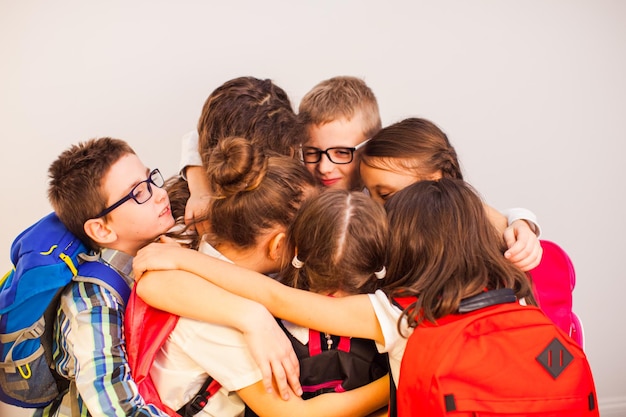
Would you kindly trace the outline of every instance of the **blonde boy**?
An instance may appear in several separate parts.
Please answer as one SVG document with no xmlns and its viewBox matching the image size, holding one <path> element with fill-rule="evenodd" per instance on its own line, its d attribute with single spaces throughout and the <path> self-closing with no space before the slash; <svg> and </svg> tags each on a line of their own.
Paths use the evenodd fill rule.
<svg viewBox="0 0 626 417">
<path fill-rule="evenodd" d="M 378 105 L 375 95 L 362 79 L 350 76 L 338 76 L 323 81 L 314 86 L 301 100 L 298 116 L 308 135 L 302 148 L 302 159 L 309 170 L 320 183 L 326 187 L 351 190 L 361 190 L 363 186 L 359 176 L 359 165 L 358 150 L 370 138 L 382 128 Z"/>
</svg>

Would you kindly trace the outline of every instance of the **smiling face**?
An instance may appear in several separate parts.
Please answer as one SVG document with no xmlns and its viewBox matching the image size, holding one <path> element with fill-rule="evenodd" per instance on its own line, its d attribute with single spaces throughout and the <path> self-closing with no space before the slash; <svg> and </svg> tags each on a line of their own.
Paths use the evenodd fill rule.
<svg viewBox="0 0 626 417">
<path fill-rule="evenodd" d="M 362 116 L 358 113 L 349 120 L 345 118 L 336 119 L 330 122 L 318 125 L 312 125 L 308 127 L 309 140 L 303 145 L 323 150 L 335 147 L 344 147 L 351 148 L 363 142 L 366 138 L 364 133 Z M 358 190 L 362 187 L 358 169 L 359 161 L 357 150 L 351 163 L 345 164 L 336 164 L 330 161 L 326 155 L 322 154 L 318 163 L 305 164 L 307 168 L 320 183 L 326 187 L 335 189 Z"/>
<path fill-rule="evenodd" d="M 169 199 L 167 193 L 164 189 L 151 184 L 152 196 L 144 204 L 137 204 L 134 200 L 130 199 L 109 213 L 106 218 L 106 225 L 116 232 L 117 238 L 110 247 L 132 255 L 138 250 L 171 228 L 174 224 L 174 219 L 171 212 Z M 139 183 L 146 180 L 150 172 L 135 154 L 126 154 L 113 164 L 105 176 L 102 183 L 102 192 L 107 196 L 107 207 L 125 196 Z"/>
</svg>

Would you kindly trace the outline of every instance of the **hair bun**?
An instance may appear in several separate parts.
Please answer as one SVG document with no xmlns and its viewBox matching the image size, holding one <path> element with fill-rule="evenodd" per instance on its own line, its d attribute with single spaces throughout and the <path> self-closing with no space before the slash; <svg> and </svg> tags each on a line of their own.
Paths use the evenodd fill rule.
<svg viewBox="0 0 626 417">
<path fill-rule="evenodd" d="M 211 153 L 207 173 L 212 193 L 216 197 L 229 197 L 241 192 L 251 190 L 257 187 L 265 175 L 267 160 L 262 150 L 252 144 L 248 139 L 240 137 L 228 137 L 220 140 Z"/>
</svg>

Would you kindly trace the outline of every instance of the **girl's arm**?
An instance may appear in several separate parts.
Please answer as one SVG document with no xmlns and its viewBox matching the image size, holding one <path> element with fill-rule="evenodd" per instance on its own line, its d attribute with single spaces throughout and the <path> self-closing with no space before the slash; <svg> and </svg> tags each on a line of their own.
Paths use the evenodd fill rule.
<svg viewBox="0 0 626 417">
<path fill-rule="evenodd" d="M 504 233 L 505 230 L 508 226 L 507 219 L 504 215 L 494 208 L 488 205 L 483 203 L 484 208 L 487 214 L 488 219 L 490 220 L 492 224 L 500 233 Z"/>
<path fill-rule="evenodd" d="M 243 401 L 261 417 L 290 417 L 294 416 L 305 417 L 310 416 L 314 417 L 323 416 L 330 417 L 335 416 L 339 417 L 348 416 L 366 416 L 388 404 L 390 383 L 389 377 L 385 376 L 369 384 L 359 388 L 341 393 L 329 393 L 318 396 L 305 401 L 292 395 L 288 401 L 283 401 L 274 394 L 265 392 L 261 383 L 254 384 L 238 391 Z"/>
<path fill-rule="evenodd" d="M 274 316 L 286 319 L 299 325 L 338 335 L 350 336 L 371 339 L 384 345 L 384 338 L 373 307 L 367 295 L 359 295 L 344 297 L 330 297 L 288 287 L 266 276 L 192 250 L 186 249 L 174 245 L 154 243 L 139 251 L 134 261 L 135 278 L 139 278 L 147 270 L 179 269 L 188 271 L 210 281 L 226 290 L 263 304 Z M 187 284 L 191 293 L 186 294 L 187 300 L 191 297 L 198 298 L 198 304 L 208 296 L 203 293 L 210 290 L 196 282 Z M 182 276 L 170 284 L 149 284 L 162 286 L 162 290 L 166 293 L 177 287 L 182 280 Z M 205 320 L 210 319 L 205 311 L 195 311 Z M 184 279 L 189 279 L 189 275 L 184 275 Z"/>
<path fill-rule="evenodd" d="M 145 302 L 154 307 L 174 314 L 194 319 L 236 328 L 243 333 L 251 352 L 263 375 L 263 383 L 267 390 L 272 390 L 272 374 L 276 380 L 280 395 L 287 399 L 290 391 L 289 384 L 298 395 L 302 393 L 299 381 L 299 363 L 289 340 L 266 308 L 257 303 L 224 290 L 184 271 L 156 271 L 147 273 L 141 281 L 136 283 L 136 292 Z M 196 292 L 196 287 L 199 283 L 202 287 L 202 293 Z"/>
</svg>

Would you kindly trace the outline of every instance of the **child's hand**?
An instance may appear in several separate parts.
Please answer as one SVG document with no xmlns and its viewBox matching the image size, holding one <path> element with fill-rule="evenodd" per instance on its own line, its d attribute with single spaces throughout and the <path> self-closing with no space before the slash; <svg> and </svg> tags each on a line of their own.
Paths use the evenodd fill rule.
<svg viewBox="0 0 626 417">
<path fill-rule="evenodd" d="M 190 195 L 186 203 L 184 219 L 186 224 L 190 224 L 196 219 L 205 218 L 211 197 L 211 190 L 205 170 L 200 166 L 189 166 L 186 170 L 187 179 Z M 201 236 L 208 232 L 208 222 L 200 222 L 194 224 L 197 234 Z"/>
<path fill-rule="evenodd" d="M 133 265 L 134 279 L 138 282 L 146 271 L 153 270 L 167 270 L 178 269 L 177 262 L 179 251 L 188 249 L 183 248 L 174 240 L 165 236 L 160 236 L 160 243 L 152 243 L 139 250 L 133 260 Z"/>
<path fill-rule="evenodd" d="M 195 219 L 200 219 L 206 216 L 206 211 L 212 197 L 208 194 L 199 195 L 195 194 L 191 194 L 186 204 L 184 218 L 185 224 L 189 224 L 195 221 Z M 202 236 L 208 232 L 208 221 L 194 223 L 194 226 L 198 235 Z"/>
<path fill-rule="evenodd" d="M 266 309 L 267 315 L 258 315 L 250 320 L 250 330 L 243 332 L 252 355 L 262 372 L 264 386 L 268 392 L 272 392 L 272 377 L 275 382 L 281 398 L 288 401 L 290 388 L 299 396 L 303 395 L 299 379 L 300 372 L 298 359 L 288 338 L 276 322 L 273 316 Z"/>
<path fill-rule="evenodd" d="M 534 268 L 540 263 L 542 255 L 542 249 L 538 238 L 525 220 L 517 220 L 504 230 L 504 237 L 506 244 L 509 249 L 505 252 L 504 257 L 523 271 L 528 271 Z"/>
</svg>

